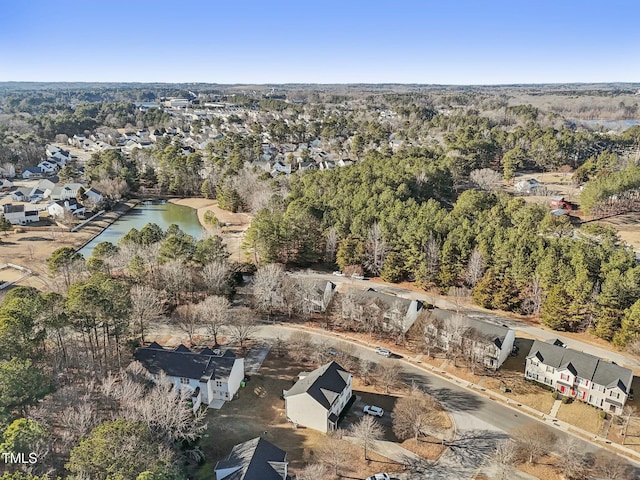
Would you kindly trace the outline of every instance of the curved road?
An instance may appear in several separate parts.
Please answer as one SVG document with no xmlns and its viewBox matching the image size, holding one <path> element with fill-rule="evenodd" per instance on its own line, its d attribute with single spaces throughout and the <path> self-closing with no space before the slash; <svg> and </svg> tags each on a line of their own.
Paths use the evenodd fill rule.
<svg viewBox="0 0 640 480">
<path fill-rule="evenodd" d="M 527 424 L 537 422 L 552 431 L 560 441 L 571 438 L 578 442 L 582 451 L 594 452 L 600 449 L 596 445 L 586 442 L 559 429 L 554 429 L 530 416 L 497 402 L 490 400 L 482 395 L 404 361 L 397 360 L 401 362 L 403 381 L 407 384 L 415 383 L 440 401 L 450 413 L 455 423 L 457 432 L 456 439 L 449 444 L 450 448 L 437 464 L 426 469 L 421 474 L 423 479 L 453 478 L 460 479 L 474 478 L 474 472 L 484 467 L 497 442 L 508 438 L 508 434 Z M 382 359 L 373 349 L 342 339 L 305 329 L 316 342 L 321 338 L 325 344 L 341 349 L 341 344 L 348 344 L 350 350 L 360 357 L 377 363 Z M 267 339 L 274 339 L 278 337 L 285 341 L 295 329 L 286 325 L 262 325 L 256 337 Z"/>
</svg>

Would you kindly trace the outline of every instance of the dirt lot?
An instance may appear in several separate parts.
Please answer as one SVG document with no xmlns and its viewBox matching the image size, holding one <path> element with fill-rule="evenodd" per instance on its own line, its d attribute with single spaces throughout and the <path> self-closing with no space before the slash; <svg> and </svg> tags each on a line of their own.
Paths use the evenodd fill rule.
<svg viewBox="0 0 640 480">
<path fill-rule="evenodd" d="M 188 198 L 171 200 L 172 203 L 190 207 L 196 209 L 200 223 L 208 231 L 220 235 L 227 245 L 233 261 L 245 261 L 244 254 L 242 250 L 242 243 L 244 239 L 244 235 L 250 224 L 253 217 L 247 213 L 233 213 L 219 208 L 216 200 L 200 198 Z M 204 216 L 208 210 L 213 211 L 217 219 L 226 226 L 219 229 L 205 223 Z"/>
<path fill-rule="evenodd" d="M 323 434 L 310 429 L 296 427 L 286 421 L 284 403 L 280 398 L 283 389 L 290 388 L 301 371 L 309 371 L 313 369 L 312 365 L 283 359 L 269 353 L 258 375 L 252 376 L 245 389 L 239 390 L 239 398 L 224 405 L 221 410 L 208 410 L 208 436 L 202 439 L 201 447 L 206 456 L 206 461 L 196 473 L 197 478 L 210 479 L 216 462 L 226 457 L 234 445 L 261 436 L 286 451 L 291 472 L 295 473 L 305 466 L 307 462 L 312 462 L 320 445 L 327 437 Z M 357 448 L 353 448 L 353 458 L 342 467 L 341 473 L 358 479 L 377 472 L 398 470 L 400 466 L 391 464 L 388 460 L 375 454 L 369 455 L 373 460 L 366 463 L 361 458 L 362 452 Z M 383 398 L 368 393 L 354 392 L 366 400 L 386 408 L 391 407 L 396 397 Z M 341 428 L 347 425 L 350 417 L 355 419 L 355 413 L 350 413 Z M 389 426 L 385 433 L 391 432 Z"/>
<path fill-rule="evenodd" d="M 635 212 L 614 216 L 594 222 L 600 224 L 613 227 L 618 232 L 619 238 L 633 247 L 634 251 L 640 251 L 640 212 Z"/>
</svg>

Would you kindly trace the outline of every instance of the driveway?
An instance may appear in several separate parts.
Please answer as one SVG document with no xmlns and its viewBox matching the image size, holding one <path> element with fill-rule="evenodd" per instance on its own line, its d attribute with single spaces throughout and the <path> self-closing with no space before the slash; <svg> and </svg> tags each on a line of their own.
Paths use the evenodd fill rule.
<svg viewBox="0 0 640 480">
<path fill-rule="evenodd" d="M 250 349 L 245 357 L 245 374 L 250 376 L 257 374 L 268 353 L 270 349 L 270 345 L 266 344 L 262 344 L 264 345 L 255 346 Z"/>
</svg>

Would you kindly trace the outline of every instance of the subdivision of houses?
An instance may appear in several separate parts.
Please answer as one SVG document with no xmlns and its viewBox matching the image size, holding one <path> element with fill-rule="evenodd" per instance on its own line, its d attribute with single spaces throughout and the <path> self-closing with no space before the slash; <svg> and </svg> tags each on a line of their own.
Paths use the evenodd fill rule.
<svg viewBox="0 0 640 480">
<path fill-rule="evenodd" d="M 287 419 L 293 423 L 323 432 L 327 432 L 336 429 L 342 414 L 352 398 L 352 375 L 338 364 L 332 361 L 309 373 L 305 372 L 299 374 L 299 379 L 289 390 L 284 392 L 285 406 Z"/>
<path fill-rule="evenodd" d="M 434 309 L 429 312 L 424 333 L 427 340 L 430 344 L 446 352 L 455 349 L 466 352 L 466 356 L 476 364 L 480 364 L 489 369 L 497 370 L 509 356 L 513 349 L 515 338 L 515 331 L 504 325 L 500 325 L 462 315 L 457 315 L 441 309 Z"/>
<path fill-rule="evenodd" d="M 628 398 L 633 378 L 633 371 L 590 354 L 568 348 L 561 342 L 557 340 L 553 340 L 546 342 L 535 340 L 526 358 L 525 377 L 530 380 L 552 387 L 562 395 L 574 398 L 613 414 L 620 415 Z"/>
<path fill-rule="evenodd" d="M 180 390 L 187 389 L 191 395 L 194 411 L 201 405 L 206 405 L 210 408 L 221 408 L 225 401 L 232 400 L 245 376 L 244 365 L 244 358 L 238 357 L 230 350 L 218 354 L 207 347 L 199 352 L 194 352 L 182 344 L 175 349 L 166 349 L 154 342 L 146 347 L 138 348 L 133 357 L 157 380 L 161 372 Z"/>
<path fill-rule="evenodd" d="M 227 458 L 218 462 L 215 467 L 215 479 L 220 480 L 287 480 L 288 463 L 286 459 L 286 452 L 261 437 L 258 437 L 234 446 Z"/>
<path fill-rule="evenodd" d="M 39 219 L 39 210 L 27 210 L 24 205 L 16 205 L 9 203 L 2 205 L 2 216 L 13 225 L 25 225 L 28 223 L 37 222 Z"/>
</svg>

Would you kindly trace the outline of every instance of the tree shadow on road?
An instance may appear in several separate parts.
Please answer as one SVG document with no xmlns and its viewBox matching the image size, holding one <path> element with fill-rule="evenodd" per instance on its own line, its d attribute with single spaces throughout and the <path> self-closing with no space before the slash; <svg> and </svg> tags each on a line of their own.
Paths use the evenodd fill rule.
<svg viewBox="0 0 640 480">
<path fill-rule="evenodd" d="M 403 379 L 407 385 L 414 385 L 433 397 L 437 400 L 449 411 L 471 412 L 479 409 L 482 404 L 482 399 L 476 394 L 462 390 L 454 390 L 446 387 L 440 388 L 434 387 L 429 378 L 418 374 L 409 373 L 405 373 Z"/>
</svg>

